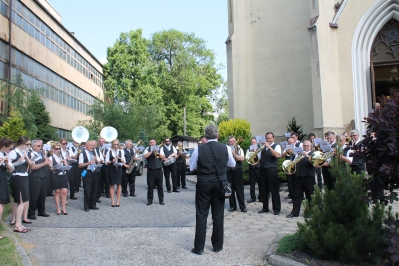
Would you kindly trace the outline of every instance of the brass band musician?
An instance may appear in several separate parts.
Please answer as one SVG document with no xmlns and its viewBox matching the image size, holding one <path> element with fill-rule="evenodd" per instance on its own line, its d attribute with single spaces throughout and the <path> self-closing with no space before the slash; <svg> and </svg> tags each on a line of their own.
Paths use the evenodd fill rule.
<svg viewBox="0 0 399 266">
<path fill-rule="evenodd" d="M 227 180 L 231 183 L 231 187 L 232 191 L 231 195 L 229 198 L 230 209 L 228 211 L 232 212 L 237 210 L 237 206 L 236 197 L 237 196 L 238 205 L 239 205 L 241 212 L 247 213 L 247 210 L 245 205 L 244 190 L 243 178 L 242 167 L 242 163 L 244 160 L 244 153 L 241 147 L 236 143 L 236 139 L 233 135 L 228 138 L 228 143 L 230 147 L 234 147 L 232 149 L 233 158 L 235 159 L 236 163 L 235 167 L 227 167 Z"/>
</svg>

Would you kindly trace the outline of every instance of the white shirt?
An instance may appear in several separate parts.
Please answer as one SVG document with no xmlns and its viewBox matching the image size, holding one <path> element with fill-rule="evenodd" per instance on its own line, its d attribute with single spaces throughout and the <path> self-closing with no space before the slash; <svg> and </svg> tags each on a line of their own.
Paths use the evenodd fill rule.
<svg viewBox="0 0 399 266">
<path fill-rule="evenodd" d="M 303 148 L 303 143 L 298 140 L 297 142 L 296 140 L 296 143 L 294 145 L 296 148 L 297 146 L 296 146 L 299 142 L 299 146 L 297 147 L 299 147 Z"/>
<path fill-rule="evenodd" d="M 165 156 L 164 149 L 164 148 L 168 149 L 169 152 L 172 148 L 172 152 L 175 153 L 176 156 L 177 152 L 177 151 L 174 146 L 171 145 L 167 146 L 164 145 L 164 146 L 160 148 L 160 154 L 164 156 Z"/>
<path fill-rule="evenodd" d="M 280 145 L 276 145 L 274 149 L 275 151 L 279 153 L 279 158 L 281 155 L 281 147 Z M 260 161 L 261 158 L 261 153 L 262 152 L 258 153 L 258 157 Z M 269 146 L 273 146 L 275 144 L 274 142 Z M 268 150 L 268 148 L 265 148 L 265 150 Z"/>
<path fill-rule="evenodd" d="M 198 156 L 198 145 L 194 150 L 190 158 L 189 165 L 190 163 L 190 170 L 192 171 L 197 168 Z M 231 149 L 230 147 L 226 145 L 227 150 L 228 154 L 228 159 L 227 166 L 230 167 L 235 167 L 236 163 L 232 154 Z M 209 139 L 208 142 L 215 141 L 217 141 L 217 139 Z"/>
<path fill-rule="evenodd" d="M 109 162 L 113 162 L 110 159 L 110 154 L 112 154 L 113 158 L 115 158 L 117 154 L 119 157 L 119 153 L 121 154 L 120 157 L 122 159 L 125 161 L 125 165 L 126 164 L 124 152 L 124 150 L 117 150 L 115 153 L 115 150 L 111 150 L 112 149 L 108 150 L 108 151 L 106 155 L 106 160 L 107 164 Z"/>
<path fill-rule="evenodd" d="M 8 155 L 4 152 L 0 152 L 0 158 L 9 158 Z M 8 166 L 11 166 L 14 171 L 14 167 L 10 162 L 10 160 L 8 160 Z M 3 160 L 0 164 L 1 165 L 5 165 Z"/>
<path fill-rule="evenodd" d="M 58 156 L 54 154 L 49 158 L 52 160 L 53 167 L 54 169 L 54 166 L 58 164 L 60 165 L 64 165 L 64 162 L 63 164 L 62 158 L 61 158 Z M 66 174 L 62 171 L 60 171 L 58 175 L 63 175 Z"/>
<path fill-rule="evenodd" d="M 61 151 L 60 149 L 62 157 L 67 159 L 68 157 L 69 151 L 66 149 L 61 148 Z"/>
<path fill-rule="evenodd" d="M 22 154 L 22 150 L 21 152 L 18 148 L 13 149 L 15 150 L 10 151 L 10 153 L 8 155 L 9 161 L 9 165 L 11 165 L 15 168 L 11 162 L 17 158 L 17 153 L 23 158 Z M 28 173 L 26 172 L 16 172 L 14 173 L 13 174 L 13 175 L 26 176 L 28 176 Z"/>
<path fill-rule="evenodd" d="M 68 150 L 70 155 L 72 156 L 76 156 L 78 152 L 78 148 L 73 146 L 72 148 L 71 146 Z M 73 147 L 75 149 L 75 153 L 73 150 Z"/>
</svg>

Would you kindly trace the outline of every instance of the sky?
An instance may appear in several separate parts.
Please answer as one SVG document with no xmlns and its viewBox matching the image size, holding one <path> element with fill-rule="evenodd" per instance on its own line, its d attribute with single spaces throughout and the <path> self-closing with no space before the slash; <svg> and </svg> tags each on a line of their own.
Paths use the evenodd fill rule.
<svg viewBox="0 0 399 266">
<path fill-rule="evenodd" d="M 76 37 L 100 62 L 105 63 L 107 47 L 113 46 L 120 33 L 142 28 L 144 38 L 149 38 L 155 32 L 172 28 L 184 32 L 192 33 L 206 41 L 208 48 L 213 50 L 216 55 L 216 64 L 222 64 L 226 66 L 226 50 L 225 41 L 228 37 L 227 0 L 115 0 L 111 1 L 101 0 L 47 0 L 57 11 L 62 16 L 62 23 L 70 32 L 74 32 Z M 225 68 L 218 72 L 227 80 L 227 69 Z"/>
</svg>

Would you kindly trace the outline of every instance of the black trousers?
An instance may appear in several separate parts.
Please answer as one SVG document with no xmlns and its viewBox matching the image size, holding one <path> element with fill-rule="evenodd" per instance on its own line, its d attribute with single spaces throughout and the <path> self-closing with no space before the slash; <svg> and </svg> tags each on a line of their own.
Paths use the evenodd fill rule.
<svg viewBox="0 0 399 266">
<path fill-rule="evenodd" d="M 71 165 L 72 167 L 67 173 L 69 184 L 70 199 L 71 198 L 73 198 L 75 193 L 75 189 L 79 190 L 79 187 L 76 187 L 76 179 L 77 179 L 76 175 L 78 175 L 80 176 L 79 168 L 77 163 L 72 163 Z"/>
<path fill-rule="evenodd" d="M 335 177 L 334 179 L 330 171 L 331 167 L 322 167 L 322 172 L 323 176 L 324 184 L 327 188 L 329 190 L 334 190 Z"/>
<path fill-rule="evenodd" d="M 277 167 L 273 168 L 260 168 L 259 182 L 261 190 L 261 194 L 263 199 L 263 209 L 267 211 L 269 210 L 268 194 L 269 190 L 272 196 L 272 203 L 273 211 L 276 212 L 280 212 L 281 210 L 281 202 L 279 192 L 279 188 L 278 171 Z"/>
<path fill-rule="evenodd" d="M 253 168 L 249 167 L 249 171 L 250 189 L 250 196 L 253 201 L 257 200 L 256 199 L 255 187 L 255 183 L 258 182 L 258 199 L 261 200 L 262 198 L 260 191 L 259 178 L 259 169 L 261 168 Z"/>
<path fill-rule="evenodd" d="M 163 166 L 165 179 L 166 186 L 168 191 L 172 191 L 171 190 L 173 187 L 173 190 L 177 190 L 177 170 L 176 163 L 172 163 L 171 165 L 167 166 Z M 172 188 L 171 187 L 170 180 L 170 176 L 172 180 Z"/>
<path fill-rule="evenodd" d="M 220 192 L 221 182 L 217 181 L 215 182 L 197 182 L 196 187 L 195 199 L 196 213 L 196 224 L 194 246 L 195 250 L 203 250 L 204 248 L 206 236 L 207 219 L 209 212 L 209 208 L 211 207 L 212 216 L 213 224 L 213 229 L 211 239 L 212 245 L 214 249 L 219 249 L 223 246 L 224 232 L 224 204 L 225 200 L 220 197 Z"/>
<path fill-rule="evenodd" d="M 101 168 L 101 179 L 100 190 L 101 190 L 100 194 L 103 193 L 107 196 L 109 196 L 109 190 L 110 186 L 108 174 L 108 165 L 104 164 Z"/>
<path fill-rule="evenodd" d="M 96 173 L 95 174 L 97 180 L 96 195 L 96 200 L 100 199 L 101 197 L 101 171 Z"/>
<path fill-rule="evenodd" d="M 40 177 L 42 178 L 29 176 L 28 178 L 29 182 L 29 188 L 30 198 L 29 203 L 28 216 L 35 216 L 36 208 L 36 206 L 38 210 L 38 214 L 44 214 L 45 212 L 45 201 L 47 194 L 47 188 L 48 186 L 45 177 Z"/>
<path fill-rule="evenodd" d="M 315 168 L 315 170 L 317 177 L 317 184 L 321 191 L 323 189 L 323 185 L 322 178 L 321 168 Z"/>
<path fill-rule="evenodd" d="M 186 186 L 186 164 L 185 162 L 181 163 L 176 162 L 177 174 L 177 187 L 180 187 L 180 183 L 182 188 L 185 188 Z"/>
<path fill-rule="evenodd" d="M 303 198 L 303 194 L 304 192 L 308 200 L 310 204 L 311 200 L 311 196 L 314 192 L 315 180 L 314 176 L 307 176 L 305 177 L 296 177 L 294 189 L 294 198 L 292 214 L 295 216 L 299 215 L 302 202 Z"/>
<path fill-rule="evenodd" d="M 147 200 L 151 202 L 152 202 L 154 197 L 153 192 L 156 185 L 157 188 L 159 201 L 161 202 L 164 200 L 163 183 L 162 172 L 162 168 L 158 168 L 160 169 L 147 169 L 147 187 L 148 185 Z"/>
<path fill-rule="evenodd" d="M 93 172 L 87 170 L 85 177 L 83 177 L 84 200 L 84 209 L 87 210 L 87 209 L 96 207 L 97 194 L 98 184 L 98 179 L 97 175 Z"/>
<path fill-rule="evenodd" d="M 365 170 L 363 166 L 360 166 L 360 167 L 356 165 L 352 166 L 351 164 L 351 172 L 352 174 L 355 173 L 359 175 L 361 175 L 362 171 L 366 171 Z"/>
<path fill-rule="evenodd" d="M 84 170 L 84 169 L 78 167 L 77 171 L 76 169 L 75 179 L 75 183 L 74 188 L 75 186 L 76 191 L 80 191 L 79 190 L 82 184 L 82 179 L 81 175 Z"/>
<path fill-rule="evenodd" d="M 127 168 L 123 167 L 122 187 L 122 193 L 124 194 L 128 194 L 127 186 L 129 185 L 130 196 L 135 194 L 135 190 L 136 172 L 136 167 L 134 167 L 134 168 L 130 174 L 128 174 L 126 173 L 126 169 Z"/>
<path fill-rule="evenodd" d="M 244 192 L 244 186 L 243 181 L 242 168 L 238 168 L 234 170 L 228 170 L 227 173 L 227 179 L 231 184 L 232 191 L 231 195 L 229 199 L 230 208 L 235 209 L 237 209 L 237 201 L 240 208 L 240 210 L 242 210 L 246 209 L 245 203 Z M 237 200 L 236 202 L 236 198 L 237 196 Z"/>
<path fill-rule="evenodd" d="M 291 199 L 294 199 L 294 188 L 295 178 L 295 174 L 290 175 L 286 174 L 287 181 L 288 185 L 289 197 L 290 195 Z"/>
</svg>

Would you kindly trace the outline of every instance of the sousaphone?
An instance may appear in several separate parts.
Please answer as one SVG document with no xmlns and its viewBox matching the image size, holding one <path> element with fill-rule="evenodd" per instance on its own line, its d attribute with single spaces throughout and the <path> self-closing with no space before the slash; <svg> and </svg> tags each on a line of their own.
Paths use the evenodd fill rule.
<svg viewBox="0 0 399 266">
<path fill-rule="evenodd" d="M 117 139 L 118 134 L 117 130 L 113 127 L 109 126 L 106 126 L 101 130 L 100 135 L 106 142 L 111 142 L 116 139 Z"/>
<path fill-rule="evenodd" d="M 81 126 L 76 126 L 72 131 L 72 137 L 74 141 L 80 144 L 80 143 L 85 142 L 89 139 L 89 132 L 85 127 Z"/>
</svg>

